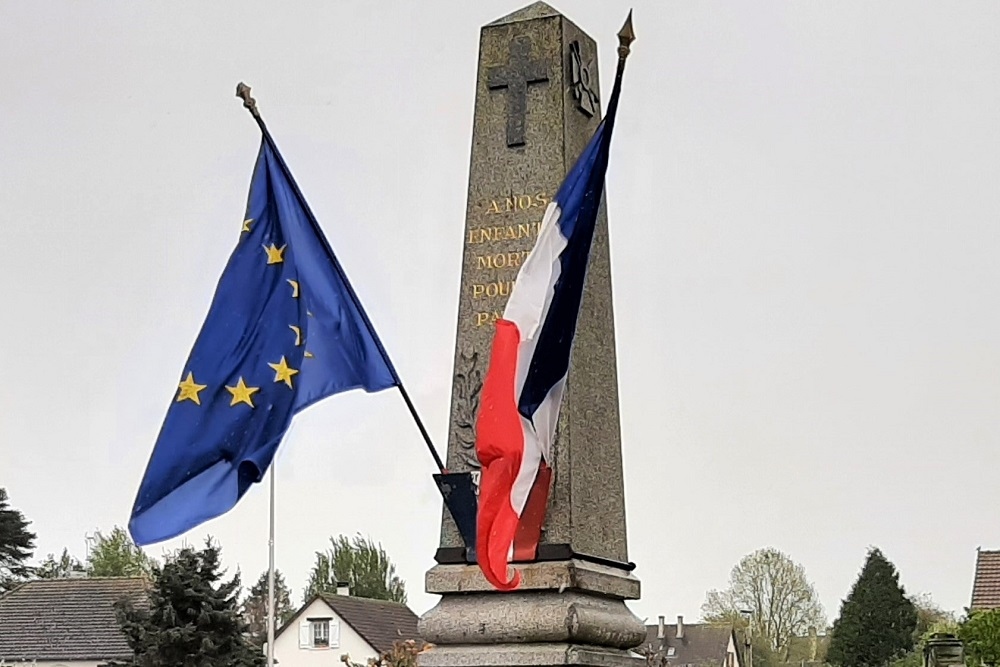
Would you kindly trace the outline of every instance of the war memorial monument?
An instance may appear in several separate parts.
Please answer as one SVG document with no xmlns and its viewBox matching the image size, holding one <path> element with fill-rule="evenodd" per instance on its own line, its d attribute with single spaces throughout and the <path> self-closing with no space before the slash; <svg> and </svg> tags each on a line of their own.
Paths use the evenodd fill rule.
<svg viewBox="0 0 1000 667">
<path fill-rule="evenodd" d="M 435 566 L 426 575 L 426 591 L 442 597 L 420 620 L 420 634 L 434 647 L 419 656 L 422 667 L 562 665 L 633 665 L 641 662 L 627 651 L 641 643 L 646 629 L 624 604 L 640 597 L 640 586 L 628 557 L 622 470 L 614 322 L 606 209 L 602 202 L 595 233 L 564 398 L 557 428 L 544 518 L 533 554 L 518 553 L 516 541 L 512 564 L 521 573 L 522 583 L 514 592 L 495 591 L 478 569 L 467 532 L 460 529 L 448 507 L 444 509 Z M 596 42 L 551 6 L 538 2 L 484 26 L 481 30 L 447 454 L 447 470 L 476 478 L 475 422 L 496 319 L 500 317 L 520 265 L 534 245 L 544 209 L 602 120 Z M 631 34 L 621 35 L 620 59 L 627 55 Z"/>
</svg>

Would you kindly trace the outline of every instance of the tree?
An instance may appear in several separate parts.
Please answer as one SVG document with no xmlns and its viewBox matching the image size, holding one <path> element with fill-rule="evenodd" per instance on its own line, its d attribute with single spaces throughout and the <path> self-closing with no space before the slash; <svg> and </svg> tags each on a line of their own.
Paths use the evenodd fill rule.
<svg viewBox="0 0 1000 667">
<path fill-rule="evenodd" d="M 936 633 L 945 633 L 958 636 L 959 627 L 952 612 L 946 611 L 936 604 L 928 594 L 911 595 L 910 600 L 914 605 L 917 616 L 916 626 L 914 631 L 915 645 L 911 651 L 890 663 L 890 667 L 923 667 L 924 661 L 923 651 L 929 638 Z"/>
<path fill-rule="evenodd" d="M 382 653 L 375 659 L 370 659 L 363 665 L 352 660 L 348 654 L 341 655 L 341 661 L 348 667 L 417 667 L 417 656 L 431 647 L 429 644 L 423 645 L 414 640 L 396 641 L 392 648 Z"/>
<path fill-rule="evenodd" d="M 773 651 L 783 652 L 787 649 L 788 641 L 793 636 L 805 634 L 811 626 L 821 630 L 826 624 L 823 609 L 813 585 L 807 579 L 804 568 L 791 560 L 789 556 L 773 548 L 764 548 L 747 555 L 731 570 L 729 588 L 722 591 L 714 590 L 708 592 L 702 611 L 705 622 L 743 627 L 746 623 L 741 612 L 750 610 L 753 621 L 753 635 Z"/>
<path fill-rule="evenodd" d="M 834 622 L 827 658 L 829 662 L 842 667 L 881 667 L 903 656 L 914 648 L 915 642 L 914 634 L 917 627 L 917 610 L 899 583 L 896 569 L 877 548 L 871 548 L 860 575 L 842 604 L 839 618 Z"/>
<path fill-rule="evenodd" d="M 1000 609 L 972 612 L 966 621 L 959 626 L 958 637 L 963 641 L 967 664 L 994 666 L 1000 664 Z"/>
<path fill-rule="evenodd" d="M 133 666 L 142 667 L 260 667 L 266 661 L 259 647 L 254 646 L 247 635 L 249 629 L 239 612 L 240 579 L 238 574 L 228 582 L 222 580 L 219 549 L 209 538 L 203 550 L 196 551 L 189 547 L 182 549 L 160 568 L 156 563 L 151 566 L 151 582 L 147 599 L 140 603 L 120 602 L 115 606 L 120 627 L 135 655 Z"/>
<path fill-rule="evenodd" d="M 15 584 L 30 575 L 31 570 L 25 563 L 33 554 L 36 535 L 28 530 L 29 523 L 20 511 L 9 507 L 7 491 L 0 487 L 0 593 L 7 591 Z"/>
<path fill-rule="evenodd" d="M 956 619 L 954 613 L 945 610 L 935 603 L 929 594 L 910 595 L 910 600 L 914 605 L 917 616 L 917 621 L 914 634 L 916 642 L 923 643 L 929 634 L 936 632 L 955 632 L 957 627 Z"/>
<path fill-rule="evenodd" d="M 267 639 L 268 603 L 268 571 L 263 571 L 256 584 L 251 588 L 247 597 L 242 604 L 242 611 L 244 618 L 248 624 L 252 639 L 257 646 L 263 646 Z M 281 572 L 275 570 L 275 592 L 276 628 L 288 621 L 294 613 L 290 600 L 290 591 L 285 582 Z"/>
<path fill-rule="evenodd" d="M 336 538 L 330 538 L 332 548 L 324 552 L 316 552 L 317 558 L 303 597 L 307 602 L 314 594 L 335 592 L 338 582 L 348 584 L 351 596 L 388 600 L 405 604 L 407 599 L 404 582 L 395 573 L 395 567 L 382 546 L 358 535 L 351 542 L 343 534 Z"/>
<path fill-rule="evenodd" d="M 82 574 L 84 570 L 83 564 L 69 553 L 68 548 L 65 547 L 60 558 L 56 559 L 53 553 L 48 554 L 46 558 L 38 567 L 34 568 L 34 574 L 39 578 L 45 579 L 70 577 L 72 573 L 77 572 Z"/>
<path fill-rule="evenodd" d="M 98 531 L 95 536 L 95 543 L 87 557 L 87 572 L 89 576 L 99 577 L 122 576 L 148 576 L 155 561 L 145 554 L 132 540 L 124 528 L 115 526 L 107 537 Z"/>
</svg>

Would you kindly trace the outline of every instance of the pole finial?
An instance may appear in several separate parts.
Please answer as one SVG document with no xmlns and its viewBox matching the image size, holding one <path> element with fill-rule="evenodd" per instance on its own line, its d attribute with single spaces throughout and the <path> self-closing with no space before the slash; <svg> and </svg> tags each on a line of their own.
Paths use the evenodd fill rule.
<svg viewBox="0 0 1000 667">
<path fill-rule="evenodd" d="M 622 29 L 618 32 L 619 44 L 618 52 L 620 59 L 624 60 L 630 54 L 630 45 L 635 39 L 635 35 L 632 23 L 632 11 L 631 8 Z"/>
<path fill-rule="evenodd" d="M 241 81 L 237 86 L 235 95 L 243 100 L 243 105 L 251 114 L 255 119 L 260 119 L 260 115 L 256 105 L 256 101 L 251 95 L 251 88 Z"/>
</svg>

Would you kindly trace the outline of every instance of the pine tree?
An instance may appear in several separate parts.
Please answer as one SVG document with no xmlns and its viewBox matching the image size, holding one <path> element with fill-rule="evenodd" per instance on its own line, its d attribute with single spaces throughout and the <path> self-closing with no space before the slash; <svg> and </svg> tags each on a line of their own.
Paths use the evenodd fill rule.
<svg viewBox="0 0 1000 667">
<path fill-rule="evenodd" d="M 256 584 L 251 588 L 247 597 L 242 604 L 242 612 L 245 620 L 248 624 L 252 639 L 257 646 L 263 646 L 267 638 L 268 600 L 268 571 L 263 571 Z M 276 629 L 281 627 L 294 613 L 290 600 L 290 591 L 280 571 L 275 570 L 275 591 Z"/>
<path fill-rule="evenodd" d="M 871 548 L 858 578 L 841 607 L 840 616 L 833 624 L 827 660 L 841 667 L 881 667 L 911 651 L 914 645 L 914 633 L 917 623 L 917 610 L 899 583 L 896 569 L 877 548 Z"/>
<path fill-rule="evenodd" d="M 247 624 L 239 613 L 238 597 L 240 586 L 239 574 L 228 582 L 222 581 L 219 548 L 209 540 L 201 552 L 185 547 L 161 567 L 152 565 L 152 580 L 146 604 L 119 603 L 117 610 L 119 623 L 135 655 L 134 664 L 138 667 L 259 667 L 265 663 L 264 654 L 249 641 Z"/>
<path fill-rule="evenodd" d="M 33 555 L 35 534 L 27 530 L 29 523 L 21 512 L 9 507 L 7 491 L 0 487 L 0 594 L 8 590 L 14 585 L 30 575 L 32 569 L 24 563 Z"/>
</svg>

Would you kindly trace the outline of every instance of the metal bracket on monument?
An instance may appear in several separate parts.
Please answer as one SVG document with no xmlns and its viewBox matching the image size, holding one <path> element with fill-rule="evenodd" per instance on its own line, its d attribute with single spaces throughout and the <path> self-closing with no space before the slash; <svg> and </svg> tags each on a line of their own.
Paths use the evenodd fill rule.
<svg viewBox="0 0 1000 667">
<path fill-rule="evenodd" d="M 476 563 L 476 527 L 478 507 L 478 500 L 471 472 L 445 472 L 432 475 L 466 546 L 462 548 L 447 549 L 450 553 L 448 563 Z M 446 549 L 439 549 L 439 554 Z"/>
</svg>

